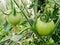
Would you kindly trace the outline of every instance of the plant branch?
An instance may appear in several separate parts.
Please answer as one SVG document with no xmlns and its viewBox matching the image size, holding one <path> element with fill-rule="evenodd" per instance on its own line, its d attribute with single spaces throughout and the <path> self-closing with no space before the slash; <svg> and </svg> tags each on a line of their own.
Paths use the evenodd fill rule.
<svg viewBox="0 0 60 45">
<path fill-rule="evenodd" d="M 30 16 L 30 15 L 23 1 L 21 0 L 22 4 L 23 4 L 24 8 L 26 11 L 28 16 Z"/>
<path fill-rule="evenodd" d="M 28 30 L 29 29 L 31 28 L 27 27 L 23 29 L 19 34 L 22 34 L 23 32 Z"/>
<path fill-rule="evenodd" d="M 36 0 L 35 2 L 34 9 L 34 13 L 36 17 L 37 13 L 37 12 L 38 0 Z"/>
</svg>

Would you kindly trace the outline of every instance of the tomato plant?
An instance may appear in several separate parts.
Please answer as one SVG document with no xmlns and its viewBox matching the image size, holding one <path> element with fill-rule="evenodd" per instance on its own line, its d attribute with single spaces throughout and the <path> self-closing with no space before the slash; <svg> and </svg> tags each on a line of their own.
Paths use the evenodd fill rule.
<svg viewBox="0 0 60 45">
<path fill-rule="evenodd" d="M 2 0 L 2 2 L 0 2 L 0 4 L 2 7 L 3 8 L 0 7 L 1 9 L 0 10 L 2 13 L 2 15 L 0 15 L 1 19 L 0 18 L 0 22 L 4 22 L 1 27 L 1 24 L 0 26 L 0 45 L 58 45 L 59 44 L 60 45 L 60 16 L 57 15 L 60 15 L 60 4 L 58 2 L 60 1 L 56 0 L 58 1 L 54 0 L 7 0 L 9 1 L 5 0 Z M 6 20 L 5 21 L 2 19 L 5 19 L 3 16 L 3 14 L 6 16 Z M 2 4 L 3 3 L 5 4 Z M 15 31 L 12 31 L 13 30 Z"/>
</svg>

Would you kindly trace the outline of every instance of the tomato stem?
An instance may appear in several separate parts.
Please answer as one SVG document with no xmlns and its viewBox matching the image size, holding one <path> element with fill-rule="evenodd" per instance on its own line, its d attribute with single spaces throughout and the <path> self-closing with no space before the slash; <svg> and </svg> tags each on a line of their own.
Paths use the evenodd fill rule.
<svg viewBox="0 0 60 45">
<path fill-rule="evenodd" d="M 16 33 L 16 25 L 14 25 L 14 33 Z"/>
</svg>

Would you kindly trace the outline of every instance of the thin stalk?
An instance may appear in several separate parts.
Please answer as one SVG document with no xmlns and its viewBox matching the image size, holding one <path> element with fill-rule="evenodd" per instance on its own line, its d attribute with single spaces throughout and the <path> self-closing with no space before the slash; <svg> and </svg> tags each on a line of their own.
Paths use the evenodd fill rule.
<svg viewBox="0 0 60 45">
<path fill-rule="evenodd" d="M 17 6 L 21 11 L 21 12 L 25 17 L 30 25 L 31 26 L 32 26 L 29 20 L 29 19 L 23 11 L 15 0 L 14 1 Z"/>
<path fill-rule="evenodd" d="M 24 10 L 21 10 L 23 14 L 27 20 L 31 27 L 32 25 L 29 20 L 29 19 L 25 14 L 23 11 Z"/>
<path fill-rule="evenodd" d="M 23 4 L 24 8 L 26 11 L 28 16 L 30 17 L 30 15 L 23 1 L 21 0 L 22 4 Z"/>
<path fill-rule="evenodd" d="M 37 12 L 38 0 L 35 0 L 34 11 L 35 17 L 37 14 Z"/>
<path fill-rule="evenodd" d="M 16 25 L 14 25 L 14 33 L 16 33 Z"/>
<path fill-rule="evenodd" d="M 29 29 L 31 28 L 27 27 L 23 29 L 19 34 L 22 34 L 23 32 L 28 30 Z"/>
<path fill-rule="evenodd" d="M 14 7 L 13 0 L 10 0 L 11 2 L 11 9 L 13 12 L 13 5 Z"/>
</svg>

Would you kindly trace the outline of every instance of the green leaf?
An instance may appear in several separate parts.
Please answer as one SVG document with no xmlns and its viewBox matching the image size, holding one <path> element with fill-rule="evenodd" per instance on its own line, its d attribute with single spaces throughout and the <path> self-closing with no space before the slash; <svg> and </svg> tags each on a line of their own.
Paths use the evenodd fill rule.
<svg viewBox="0 0 60 45">
<path fill-rule="evenodd" d="M 12 28 L 7 21 L 4 23 L 4 28 L 6 32 L 12 29 Z"/>
<path fill-rule="evenodd" d="M 56 29 L 56 33 L 60 36 L 60 29 Z"/>
</svg>

